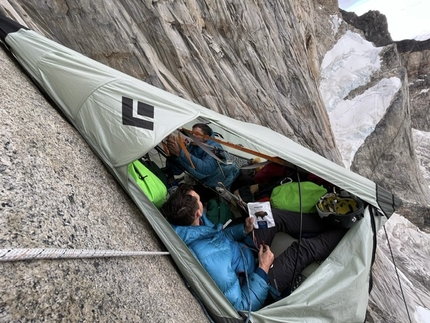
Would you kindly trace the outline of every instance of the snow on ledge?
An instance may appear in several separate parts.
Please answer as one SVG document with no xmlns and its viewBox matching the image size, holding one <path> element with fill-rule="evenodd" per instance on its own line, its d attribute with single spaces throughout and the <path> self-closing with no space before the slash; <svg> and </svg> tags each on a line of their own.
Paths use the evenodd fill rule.
<svg viewBox="0 0 430 323">
<path fill-rule="evenodd" d="M 374 131 L 376 125 L 384 115 L 394 96 L 401 86 L 401 80 L 395 77 L 380 80 L 377 84 L 367 90 L 363 93 L 349 99 L 345 99 L 351 91 L 368 83 L 374 73 L 380 70 L 381 62 L 380 54 L 382 47 L 375 47 L 372 43 L 365 40 L 359 34 L 347 31 L 325 56 L 321 65 L 321 80 L 319 89 L 327 109 L 333 133 L 339 150 L 342 156 L 345 167 L 349 169 L 355 154 L 364 141 L 366 137 Z"/>
</svg>

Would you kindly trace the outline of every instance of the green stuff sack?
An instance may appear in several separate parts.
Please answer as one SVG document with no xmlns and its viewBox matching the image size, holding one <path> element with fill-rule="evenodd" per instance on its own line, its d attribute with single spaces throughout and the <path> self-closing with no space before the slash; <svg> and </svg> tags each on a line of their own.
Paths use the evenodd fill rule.
<svg viewBox="0 0 430 323">
<path fill-rule="evenodd" d="M 229 220 L 234 218 L 234 215 L 230 208 L 229 204 L 225 201 L 214 198 L 208 201 L 206 207 L 206 215 L 209 220 L 214 224 L 218 224 L 219 223 L 224 224 Z"/>
<path fill-rule="evenodd" d="M 272 192 L 270 198 L 271 206 L 274 208 L 296 212 L 300 212 L 299 182 L 291 182 L 275 187 Z M 317 213 L 316 205 L 321 197 L 327 193 L 327 191 L 324 187 L 308 181 L 300 182 L 302 213 Z"/>
<path fill-rule="evenodd" d="M 162 206 L 166 200 L 167 194 L 167 189 L 165 184 L 144 165 L 138 160 L 128 165 L 128 171 L 131 176 L 136 182 L 141 189 L 146 195 L 153 204 L 158 208 Z"/>
</svg>

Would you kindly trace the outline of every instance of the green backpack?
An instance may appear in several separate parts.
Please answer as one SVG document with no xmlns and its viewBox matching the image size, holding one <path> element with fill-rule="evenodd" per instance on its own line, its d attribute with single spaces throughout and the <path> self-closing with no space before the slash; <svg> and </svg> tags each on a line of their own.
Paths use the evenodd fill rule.
<svg viewBox="0 0 430 323">
<path fill-rule="evenodd" d="M 300 205 L 303 213 L 317 213 L 316 205 L 321 197 L 327 193 L 327 190 L 323 187 L 309 181 L 300 182 L 301 202 L 300 204 L 299 184 L 298 182 L 291 182 L 275 187 L 272 192 L 270 198 L 271 206 L 274 208 L 296 212 L 300 212 Z"/>
<path fill-rule="evenodd" d="M 128 171 L 131 176 L 153 204 L 158 208 L 162 206 L 166 200 L 167 196 L 167 188 L 165 184 L 144 165 L 138 159 L 128 165 Z"/>
</svg>

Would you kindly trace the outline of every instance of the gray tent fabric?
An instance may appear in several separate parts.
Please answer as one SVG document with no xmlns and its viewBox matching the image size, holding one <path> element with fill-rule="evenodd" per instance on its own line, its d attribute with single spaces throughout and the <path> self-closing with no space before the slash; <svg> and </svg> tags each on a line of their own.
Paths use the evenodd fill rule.
<svg viewBox="0 0 430 323">
<path fill-rule="evenodd" d="M 10 26 L 10 20 L 0 14 L 0 27 L 2 40 L 40 88 L 49 96 L 95 151 L 144 214 L 170 253 L 182 274 L 203 303 L 213 319 L 218 322 L 242 322 L 247 313 L 238 314 L 187 247 L 172 229 L 159 211 L 147 198 L 128 174 L 127 165 L 152 150 L 169 134 L 182 127 L 189 129 L 197 121 L 204 120 L 210 122 L 214 131 L 222 133 L 226 140 L 265 154 L 279 157 L 300 168 L 314 174 L 355 195 L 368 203 L 363 220 L 350 229 L 329 257 L 291 295 L 260 310 L 251 313 L 251 322 L 364 322 L 368 299 L 369 275 L 372 263 L 374 236 L 369 208 L 375 208 L 377 214 L 389 217 L 400 203 L 396 197 L 373 182 L 330 161 L 276 132 L 261 126 L 238 121 L 171 94 L 95 61 L 25 28 Z M 375 221 L 377 230 L 382 226 L 382 216 L 376 216 Z"/>
<path fill-rule="evenodd" d="M 380 209 L 384 214 L 387 218 L 390 218 L 397 208 L 399 208 L 402 204 L 402 203 L 401 199 L 391 193 L 382 187 L 378 185 L 376 187 L 376 191 L 377 199 Z"/>
</svg>

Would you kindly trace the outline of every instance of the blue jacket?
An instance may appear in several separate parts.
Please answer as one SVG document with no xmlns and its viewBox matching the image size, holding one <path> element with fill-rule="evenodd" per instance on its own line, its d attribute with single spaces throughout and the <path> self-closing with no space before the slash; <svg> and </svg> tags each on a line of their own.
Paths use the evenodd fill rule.
<svg viewBox="0 0 430 323">
<path fill-rule="evenodd" d="M 174 173 L 177 174 L 182 173 L 184 168 L 188 173 L 208 186 L 213 187 L 219 186 L 217 182 L 222 182 L 228 189 L 239 174 L 239 168 L 234 164 L 226 164 L 220 163 L 201 148 L 199 146 L 190 144 L 187 148 L 195 168 L 193 169 L 184 151 L 181 150 L 180 155 L 174 160 L 181 165 L 183 169 L 178 168 L 171 165 Z M 210 139 L 207 139 L 206 144 L 216 147 L 222 150 L 222 146 L 218 143 Z"/>
<path fill-rule="evenodd" d="M 203 224 L 199 226 L 172 226 L 176 232 L 191 250 L 236 310 L 248 311 L 251 306 L 251 310 L 257 310 L 261 308 L 268 294 L 269 289 L 268 276 L 262 269 L 257 267 L 257 262 L 251 250 L 243 243 L 238 242 L 246 238 L 243 224 L 232 226 L 222 230 L 222 224 L 215 226 L 203 215 L 202 219 Z M 239 278 L 238 274 L 246 271 L 248 275 L 248 284 Z"/>
</svg>

